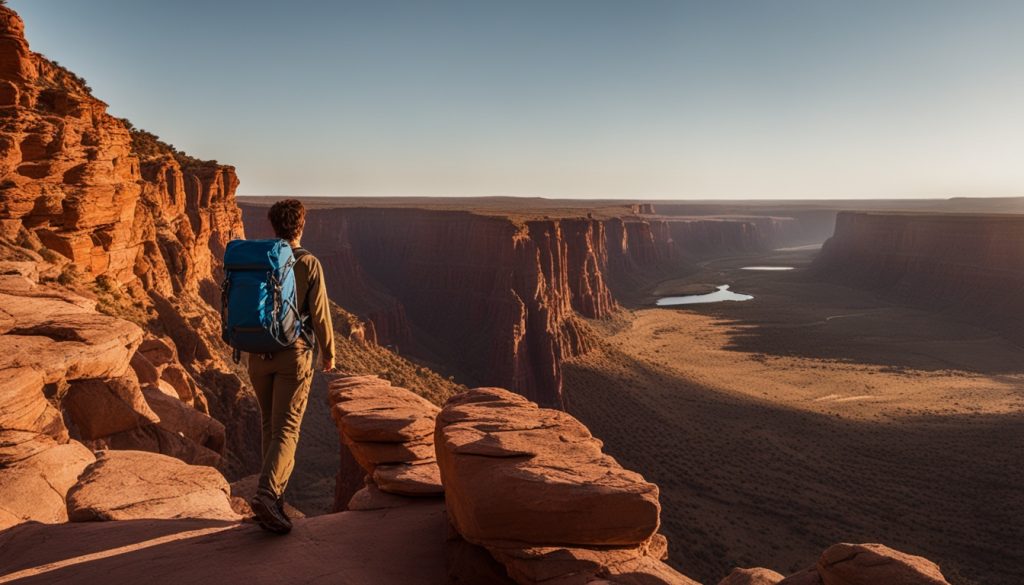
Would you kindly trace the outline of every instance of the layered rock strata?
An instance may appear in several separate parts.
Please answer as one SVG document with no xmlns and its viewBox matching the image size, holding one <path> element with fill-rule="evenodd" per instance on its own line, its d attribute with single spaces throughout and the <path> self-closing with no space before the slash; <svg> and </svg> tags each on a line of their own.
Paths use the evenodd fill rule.
<svg viewBox="0 0 1024 585">
<path fill-rule="evenodd" d="M 144 339 L 144 331 L 133 323 L 96 312 L 95 302 L 57 287 L 38 282 L 40 267 L 46 263 L 0 261 L 0 482 L 5 496 L 0 504 L 0 526 L 4 527 L 25 521 L 62 522 L 68 519 L 64 497 L 81 473 L 95 460 L 92 450 L 112 448 L 141 449 L 175 456 L 187 463 L 218 464 L 224 447 L 224 426 L 183 400 L 175 386 L 160 383 L 168 366 L 154 355 L 171 349 L 159 338 Z M 190 379 L 184 371 L 172 370 L 181 390 L 191 390 Z M 150 378 L 142 364 L 154 369 Z"/>
<path fill-rule="evenodd" d="M 421 357 L 459 364 L 460 374 L 473 383 L 507 387 L 544 406 L 563 408 L 562 361 L 586 352 L 594 345 L 584 319 L 608 319 L 618 308 L 613 291 L 627 291 L 652 274 L 678 269 L 693 258 L 712 250 L 749 251 L 772 245 L 785 222 L 777 218 L 729 219 L 657 218 L 507 217 L 459 211 L 393 207 L 372 208 L 326 207 L 311 201 L 302 244 L 323 262 L 329 291 L 335 301 L 371 324 L 378 343 Z M 253 237 L 272 237 L 264 204 L 243 203 L 242 210 L 248 233 Z"/>
<path fill-rule="evenodd" d="M 64 287 L 99 299 L 101 311 L 126 318 L 171 348 L 169 356 L 139 379 L 142 365 L 133 363 L 135 373 L 105 390 L 84 384 L 70 390 L 69 413 L 82 410 L 74 402 L 110 401 L 105 394 L 135 393 L 140 382 L 154 385 L 168 394 L 171 388 L 186 405 L 225 422 L 226 457 L 219 465 L 233 475 L 254 470 L 258 463 L 258 425 L 255 402 L 225 358 L 227 350 L 219 340 L 219 259 L 229 238 L 243 235 L 240 213 L 233 196 L 238 183 L 233 167 L 193 159 L 108 113 L 106 104 L 92 96 L 84 80 L 29 49 L 21 19 L 12 10 L 0 6 L 0 238 L 8 258 L 56 265 L 56 273 L 46 276 Z M 112 428 L 81 426 L 84 436 L 118 437 L 106 443 L 154 448 L 176 441 L 172 436 L 120 437 Z M 198 441 L 212 452 L 220 451 L 217 438 Z M 128 411 L 110 414 L 123 426 L 132 415 Z M 144 420 L 152 413 L 140 412 Z"/>
<path fill-rule="evenodd" d="M 1024 290 L 1024 217 L 1017 215 L 995 215 L 841 212 L 837 217 L 834 236 L 825 243 L 813 266 L 823 277 L 845 284 L 876 290 L 894 299 L 956 314 L 997 330 L 1015 340 L 1024 340 L 1024 302 L 1019 292 Z"/>
<path fill-rule="evenodd" d="M 348 487 L 337 492 L 336 509 L 370 509 L 400 505 L 403 500 L 387 496 L 422 497 L 440 496 L 443 492 L 434 451 L 433 430 L 438 407 L 407 389 L 393 386 L 387 381 L 375 376 L 351 376 L 334 379 L 328 386 L 328 401 L 342 444 L 342 461 L 354 460 L 365 475 L 361 486 L 352 473 L 352 465 L 342 471 L 338 479 Z"/>
<path fill-rule="evenodd" d="M 599 578 L 621 583 L 695 583 L 662 562 L 667 556 L 667 541 L 658 533 L 660 509 L 657 486 L 645 481 L 639 474 L 622 468 L 614 459 L 602 452 L 602 445 L 579 421 L 562 411 L 541 408 L 516 393 L 496 388 L 477 388 L 450 398 L 436 420 L 435 441 L 449 518 L 458 534 L 465 540 L 486 549 L 517 583 L 586 583 Z"/>
</svg>

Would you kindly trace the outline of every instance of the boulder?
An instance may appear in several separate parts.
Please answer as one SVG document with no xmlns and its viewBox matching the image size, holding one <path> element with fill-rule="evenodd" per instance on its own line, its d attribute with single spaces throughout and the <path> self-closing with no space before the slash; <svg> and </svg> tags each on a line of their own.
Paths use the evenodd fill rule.
<svg viewBox="0 0 1024 585">
<path fill-rule="evenodd" d="M 129 370 L 125 375 L 117 378 L 77 380 L 72 382 L 61 403 L 83 439 L 94 439 L 132 429 L 145 425 L 160 422 L 160 417 L 152 410 L 141 392 L 138 381 L 133 371 Z"/>
<path fill-rule="evenodd" d="M 240 520 L 239 515 L 231 508 L 229 484 L 218 471 L 208 466 L 189 465 L 177 459 L 156 453 L 133 451 L 104 451 L 99 454 L 95 462 L 86 467 L 78 481 L 67 493 L 67 510 L 70 521 L 193 518 L 224 520 Z"/>
<path fill-rule="evenodd" d="M 73 486 L 84 469 L 95 460 L 93 453 L 80 443 L 73 441 L 65 444 L 53 446 L 2 470 L 0 474 L 0 493 L 4 494 L 0 502 L 0 531 L 26 520 L 46 523 L 59 523 L 68 521 L 65 497 L 69 489 Z"/>
<path fill-rule="evenodd" d="M 517 394 L 498 388 L 477 388 L 450 398 L 436 419 L 435 444 L 449 519 L 463 540 L 453 553 L 459 558 L 481 559 L 465 550 L 471 544 L 485 548 L 518 584 L 570 585 L 602 582 L 628 585 L 697 584 L 664 563 L 668 551 L 666 538 L 658 533 L 660 508 L 657 487 L 620 465 L 602 452 L 602 445 L 580 422 L 562 411 L 541 408 Z M 468 582 L 488 564 L 474 561 L 467 575 L 453 574 L 453 582 Z"/>
<path fill-rule="evenodd" d="M 159 416 L 160 427 L 189 439 L 197 444 L 218 454 L 223 454 L 225 443 L 225 428 L 222 423 L 188 405 L 176 397 L 172 397 L 163 392 L 156 385 L 143 387 L 142 392 L 151 409 Z"/>
<path fill-rule="evenodd" d="M 541 408 L 518 395 L 498 388 L 474 389 L 450 399 L 437 419 L 436 436 L 437 456 L 449 511 L 455 526 L 467 540 L 481 544 L 508 540 L 547 545 L 600 546 L 638 546 L 648 541 L 658 530 L 660 509 L 657 486 L 645 481 L 641 475 L 623 468 L 612 458 L 602 453 L 602 445 L 579 421 L 562 411 Z M 494 497 L 498 494 L 515 494 L 515 497 Z"/>
<path fill-rule="evenodd" d="M 720 585 L 776 585 L 784 579 L 784 576 L 772 570 L 764 568 L 736 568 L 724 579 L 717 584 Z"/>
<path fill-rule="evenodd" d="M 925 558 L 904 553 L 880 544 L 854 544 L 840 543 L 830 547 L 823 552 L 817 564 L 817 569 L 824 585 L 871 585 L 883 583 L 887 585 L 948 585 L 938 566 Z"/>
</svg>

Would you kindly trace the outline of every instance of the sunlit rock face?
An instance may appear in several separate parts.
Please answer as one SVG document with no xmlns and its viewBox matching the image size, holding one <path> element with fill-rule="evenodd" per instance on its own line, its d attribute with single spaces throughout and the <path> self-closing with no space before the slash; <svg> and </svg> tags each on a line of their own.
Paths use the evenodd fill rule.
<svg viewBox="0 0 1024 585">
<path fill-rule="evenodd" d="M 132 321 L 147 340 L 160 339 L 169 347 L 167 360 L 149 366 L 129 352 L 134 368 L 153 378 L 139 381 L 137 373 L 120 380 L 115 391 L 88 381 L 72 385 L 67 412 L 81 420 L 81 438 L 101 447 L 154 449 L 219 467 L 234 477 L 254 471 L 258 464 L 259 431 L 256 406 L 241 377 L 225 357 L 230 354 L 219 338 L 219 297 L 220 263 L 227 240 L 245 235 L 234 194 L 239 182 L 232 167 L 191 158 L 108 113 L 106 104 L 94 97 L 84 80 L 29 48 L 20 16 L 0 6 L 0 236 L 5 258 L 39 263 L 43 285 L 108 299 L 99 306 L 101 312 Z M 140 424 L 122 429 L 128 421 L 151 421 L 154 417 L 140 391 L 148 387 L 171 392 L 198 415 L 223 421 L 225 430 L 184 410 L 176 417 L 177 404 L 163 403 L 164 418 L 175 420 L 176 430 Z M 118 410 L 119 401 L 106 398 L 133 395 L 134 409 Z M 87 407 L 104 399 L 109 406 L 106 419 Z"/>
</svg>

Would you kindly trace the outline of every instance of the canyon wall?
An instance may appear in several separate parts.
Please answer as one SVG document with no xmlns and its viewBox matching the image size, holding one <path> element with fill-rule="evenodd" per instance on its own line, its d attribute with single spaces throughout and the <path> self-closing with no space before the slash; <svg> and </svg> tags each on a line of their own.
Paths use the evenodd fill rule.
<svg viewBox="0 0 1024 585">
<path fill-rule="evenodd" d="M 311 201 L 302 245 L 322 259 L 331 298 L 372 325 L 377 342 L 430 361 L 453 365 L 468 382 L 507 387 L 544 406 L 563 407 L 561 362 L 588 350 L 592 334 L 584 319 L 606 319 L 617 310 L 616 295 L 632 290 L 656 275 L 677 272 L 695 257 L 712 253 L 753 251 L 773 245 L 789 224 L 782 218 L 757 218 L 741 220 L 693 219 L 550 217 L 513 216 L 409 207 L 330 207 Z M 266 202 L 241 204 L 248 234 L 252 237 L 273 237 L 266 216 Z"/>
<path fill-rule="evenodd" d="M 814 264 L 814 269 L 826 278 L 845 284 L 876 290 L 895 299 L 961 316 L 997 330 L 1016 340 L 1024 339 L 1021 327 L 1024 323 L 1024 224 L 1024 215 L 1009 215 L 842 212 L 837 217 L 835 235 L 826 242 Z"/>
<path fill-rule="evenodd" d="M 221 467 L 233 475 L 246 472 L 258 465 L 258 423 L 255 404 L 234 367 L 225 358 L 228 349 L 219 341 L 219 262 L 228 239 L 244 235 L 235 196 L 238 180 L 232 167 L 189 157 L 108 113 L 106 104 L 92 96 L 84 80 L 28 48 L 19 15 L 0 6 L 0 246 L 6 259 L 39 262 L 44 282 L 97 300 L 98 310 L 139 325 L 149 339 L 164 339 L 173 362 L 181 366 L 195 392 L 195 406 L 227 424 L 227 449 Z"/>
</svg>

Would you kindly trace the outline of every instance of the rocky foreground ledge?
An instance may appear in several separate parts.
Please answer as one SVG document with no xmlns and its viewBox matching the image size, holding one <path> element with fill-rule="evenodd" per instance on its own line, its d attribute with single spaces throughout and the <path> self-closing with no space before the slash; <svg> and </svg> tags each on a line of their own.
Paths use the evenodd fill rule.
<svg viewBox="0 0 1024 585">
<path fill-rule="evenodd" d="M 262 583 L 472 584 L 575 585 L 616 583 L 622 585 L 692 585 L 696 582 L 666 564 L 668 541 L 658 533 L 660 512 L 657 487 L 635 472 L 622 468 L 580 422 L 564 412 L 542 408 L 518 395 L 499 388 L 479 388 L 454 396 L 441 409 L 409 391 L 372 376 L 337 378 L 330 383 L 328 399 L 344 446 L 363 484 L 347 501 L 348 511 L 311 518 L 297 518 L 291 536 L 270 535 L 244 519 L 246 512 L 219 471 L 153 452 L 105 450 L 96 453 L 75 440 L 59 444 L 53 436 L 35 431 L 36 440 L 18 444 L 35 451 L 20 461 L 50 462 L 34 484 L 19 463 L 3 469 L 4 493 L 27 499 L 58 491 L 61 508 L 48 517 L 14 518 L 19 524 L 0 532 L 0 583 L 180 582 L 184 580 Z M 765 568 L 738 568 L 718 585 L 940 585 L 948 583 L 935 563 L 876 544 L 837 544 L 827 549 L 812 567 L 787 577 Z"/>
<path fill-rule="evenodd" d="M 443 492 L 449 530 L 445 546 L 448 583 L 517 583 L 523 585 L 581 585 L 592 583 L 691 585 L 698 583 L 664 563 L 668 550 L 668 540 L 658 533 L 661 512 L 657 487 L 602 452 L 603 445 L 580 421 L 562 411 L 542 408 L 515 393 L 499 388 L 477 388 L 454 396 L 440 409 L 411 392 L 372 375 L 338 378 L 330 384 L 328 398 L 342 443 L 342 470 L 350 459 L 365 473 L 361 489 L 339 489 L 339 494 L 347 493 L 349 510 L 392 508 L 428 501 Z M 814 566 L 788 577 L 766 568 L 738 568 L 719 585 L 937 585 L 947 583 L 935 563 L 876 544 L 838 544 L 826 549 Z M 393 477 L 430 478 L 403 485 L 389 480 Z M 350 474 L 339 474 L 339 484 L 350 483 Z"/>
</svg>

